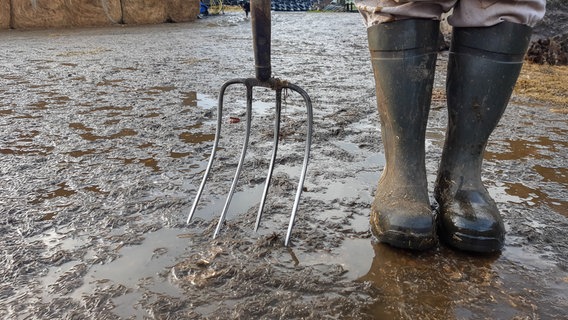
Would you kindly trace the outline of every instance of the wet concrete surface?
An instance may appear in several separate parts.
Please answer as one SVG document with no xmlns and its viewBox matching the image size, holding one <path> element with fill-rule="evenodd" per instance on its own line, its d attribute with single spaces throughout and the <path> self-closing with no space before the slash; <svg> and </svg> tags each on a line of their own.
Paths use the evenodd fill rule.
<svg viewBox="0 0 568 320">
<path fill-rule="evenodd" d="M 257 234 L 252 229 L 271 149 L 273 97 L 267 92 L 258 92 L 250 148 L 239 188 L 219 239 L 210 239 L 230 183 L 242 140 L 244 122 L 226 121 L 217 164 L 195 219 L 188 227 L 185 221 L 204 170 L 213 139 L 217 93 L 224 80 L 253 75 L 250 23 L 238 12 L 186 24 L 47 31 L 5 31 L 0 33 L 0 175 L 0 263 L 0 316 L 4 319 L 300 319 L 556 319 L 565 318 L 568 307 L 568 156 L 568 117 L 551 105 L 536 104 L 514 96 L 487 149 L 484 171 L 485 183 L 502 211 L 508 233 L 503 253 L 491 257 L 459 253 L 443 246 L 419 255 L 374 243 L 368 228 L 369 206 L 384 162 L 364 26 L 356 13 L 273 13 L 273 73 L 299 85 L 311 95 L 315 110 L 314 142 L 308 175 L 290 249 L 282 244 L 303 155 L 306 112 L 300 98 L 290 94 L 284 101 L 282 144 L 263 222 Z M 445 130 L 444 72 L 447 54 L 441 52 L 428 130 L 427 161 L 429 183 L 432 190 Z M 225 117 L 243 118 L 244 93 L 236 89 L 228 93 Z"/>
</svg>

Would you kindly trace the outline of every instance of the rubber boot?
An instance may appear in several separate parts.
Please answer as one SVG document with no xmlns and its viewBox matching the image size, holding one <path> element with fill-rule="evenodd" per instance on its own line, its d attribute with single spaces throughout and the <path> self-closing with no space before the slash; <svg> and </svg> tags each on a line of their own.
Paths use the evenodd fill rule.
<svg viewBox="0 0 568 320">
<path fill-rule="evenodd" d="M 419 19 L 409 19 L 375 25 L 368 28 L 368 40 L 375 80 L 378 109 L 380 119 L 382 138 L 385 150 L 386 164 L 379 181 L 371 212 L 371 228 L 378 240 L 396 247 L 417 250 L 427 249 L 437 244 L 434 216 L 429 202 L 425 164 L 425 133 L 431 98 L 436 60 L 439 29 L 439 21 Z"/>
<path fill-rule="evenodd" d="M 438 224 L 439 237 L 452 247 L 464 250 L 478 252 L 497 252 L 503 247 L 505 232 L 503 221 L 495 203 L 488 193 L 481 180 L 481 170 L 484 151 L 489 137 L 499 121 L 506 107 L 521 69 L 524 56 L 530 42 L 531 28 L 527 26 L 508 22 L 504 22 L 495 26 L 475 28 L 454 28 L 448 63 L 447 80 L 448 125 L 443 152 L 435 188 L 435 197 L 439 205 Z"/>
</svg>

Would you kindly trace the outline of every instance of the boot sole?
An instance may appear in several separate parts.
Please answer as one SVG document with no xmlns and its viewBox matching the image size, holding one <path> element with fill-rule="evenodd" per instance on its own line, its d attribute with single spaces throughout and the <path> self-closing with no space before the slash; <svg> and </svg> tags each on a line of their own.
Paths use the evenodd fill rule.
<svg viewBox="0 0 568 320">
<path fill-rule="evenodd" d="M 491 253 L 500 252 L 503 247 L 503 240 L 497 238 L 491 237 L 487 237 L 473 236 L 458 232 L 452 234 L 448 234 L 443 231 L 441 237 L 445 243 L 454 248 L 465 251 L 481 253 Z"/>
</svg>

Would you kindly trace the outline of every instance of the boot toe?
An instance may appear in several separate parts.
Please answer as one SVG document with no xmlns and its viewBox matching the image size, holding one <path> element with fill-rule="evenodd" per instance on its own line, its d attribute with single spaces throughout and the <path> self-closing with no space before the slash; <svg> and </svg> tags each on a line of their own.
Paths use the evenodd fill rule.
<svg viewBox="0 0 568 320">
<path fill-rule="evenodd" d="M 381 242 L 389 244 L 395 247 L 413 250 L 425 250 L 431 248 L 437 244 L 434 217 L 428 205 L 416 210 L 409 210 L 405 208 L 396 208 L 388 210 L 384 209 L 373 209 L 371 215 L 371 224 L 373 233 L 377 239 Z"/>
<path fill-rule="evenodd" d="M 495 204 L 491 199 L 476 192 L 459 192 L 454 199 L 441 204 L 441 209 L 438 221 L 438 229 L 440 236 L 445 242 L 451 246 L 461 250 L 476 252 L 496 252 L 501 250 L 504 243 L 505 231 L 502 219 Z"/>
</svg>

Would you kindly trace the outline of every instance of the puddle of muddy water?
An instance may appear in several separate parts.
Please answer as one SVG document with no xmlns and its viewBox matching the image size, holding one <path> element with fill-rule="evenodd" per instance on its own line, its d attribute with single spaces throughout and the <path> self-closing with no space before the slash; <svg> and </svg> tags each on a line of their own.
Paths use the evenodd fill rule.
<svg viewBox="0 0 568 320">
<path fill-rule="evenodd" d="M 505 194 L 499 191 L 499 199 L 516 203 L 523 203 L 530 207 L 545 205 L 562 215 L 568 216 L 568 202 L 563 191 L 568 187 L 568 172 L 566 168 L 546 166 L 542 164 L 552 159 L 554 155 L 566 149 L 568 144 L 562 140 L 563 134 L 556 135 L 544 136 L 535 136 L 530 139 L 512 139 L 508 138 L 500 143 L 506 146 L 503 151 L 499 152 L 492 151 L 485 153 L 485 159 L 491 161 L 499 162 L 516 161 L 539 161 L 539 164 L 533 164 L 525 174 L 537 174 L 537 178 L 541 181 L 538 185 L 530 185 L 520 179 L 504 182 L 502 186 L 497 187 L 498 190 L 505 191 Z M 530 121 L 527 125 L 534 125 Z"/>
<path fill-rule="evenodd" d="M 86 301 L 90 295 L 99 290 L 101 286 L 120 285 L 129 289 L 129 293 L 121 295 L 114 299 L 114 303 L 117 307 L 112 312 L 126 318 L 133 316 L 144 316 L 148 314 L 143 310 L 139 310 L 135 307 L 144 294 L 138 289 L 141 287 L 154 293 L 175 297 L 181 296 L 182 292 L 176 287 L 163 280 L 167 277 L 163 274 L 168 268 L 174 265 L 179 257 L 190 244 L 183 236 L 185 230 L 164 228 L 155 232 L 145 234 L 145 239 L 140 245 L 126 246 L 118 250 L 119 257 L 110 263 L 101 264 L 90 266 L 82 276 L 83 285 L 76 288 L 67 296 L 78 301 Z M 78 265 L 79 261 L 72 261 L 55 268 L 51 268 L 46 276 L 42 280 L 44 288 L 53 287 L 61 277 Z M 49 300 L 56 298 L 57 294 L 46 294 L 42 299 Z M 73 244 L 63 240 L 63 246 L 78 245 L 79 241 L 75 240 Z"/>
</svg>

